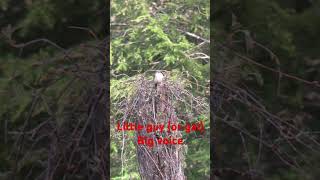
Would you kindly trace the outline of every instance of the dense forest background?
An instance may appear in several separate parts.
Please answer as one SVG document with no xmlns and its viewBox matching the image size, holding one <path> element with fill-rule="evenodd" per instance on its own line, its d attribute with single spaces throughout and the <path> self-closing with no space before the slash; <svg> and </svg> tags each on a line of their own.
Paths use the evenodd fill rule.
<svg viewBox="0 0 320 180">
<path fill-rule="evenodd" d="M 143 72 L 160 59 L 164 61 L 155 68 L 181 69 L 191 71 L 204 84 L 208 77 L 206 63 L 207 57 L 201 54 L 199 64 L 191 60 L 194 56 L 189 57 L 189 61 L 179 61 L 185 58 L 185 51 L 190 48 L 211 56 L 211 86 L 212 134 L 210 138 L 212 145 L 211 154 L 212 176 L 218 179 L 256 179 L 285 180 L 316 179 L 319 175 L 319 143 L 320 93 L 319 89 L 320 69 L 320 20 L 320 3 L 316 1 L 301 0 L 289 1 L 237 0 L 215 1 L 210 10 L 210 25 L 206 21 L 209 11 L 209 3 L 205 1 L 188 0 L 184 1 L 157 1 L 155 6 L 151 1 L 124 1 L 131 4 L 125 4 L 121 1 L 113 1 L 116 14 L 136 26 L 128 32 L 130 40 L 139 41 L 139 37 L 154 35 L 152 39 L 140 39 L 146 43 L 143 47 L 132 44 L 122 47 L 120 41 L 111 41 L 116 49 L 111 49 L 111 54 L 120 58 L 118 49 L 132 53 L 122 53 L 122 58 L 114 59 L 111 74 L 117 77 L 124 72 L 132 77 L 137 71 Z M 80 0 L 24 0 L 0 0 L 0 129 L 0 179 L 106 179 L 109 167 L 108 136 L 109 122 L 105 122 L 107 110 L 109 74 L 107 70 L 109 57 L 108 24 L 109 2 Z M 193 150 L 195 156 L 189 156 L 186 172 L 190 179 L 207 178 L 209 169 L 207 163 L 209 151 L 202 152 L 204 144 L 198 143 Z M 209 39 L 209 33 L 206 29 L 210 26 L 211 49 L 193 49 L 197 45 Z M 166 25 L 173 17 L 180 21 L 172 26 Z M 132 18 L 125 16 L 128 10 L 137 13 Z M 149 25 L 147 31 L 138 28 L 141 23 Z M 167 12 L 157 8 L 163 6 L 171 6 Z M 151 13 L 150 17 L 137 19 L 130 19 Z M 131 173 L 135 167 L 132 163 L 126 168 Z M 148 53 L 141 57 L 141 49 Z M 169 37 L 180 41 L 168 41 Z M 207 95 L 204 89 L 201 95 Z M 118 172 L 118 168 L 110 171 Z M 150 9 L 143 8 L 146 4 Z M 113 22 L 120 22 L 118 18 Z"/>
<path fill-rule="evenodd" d="M 218 179 L 264 179 L 281 180 L 316 179 L 319 175 L 319 146 L 320 90 L 319 86 L 320 72 L 319 50 L 320 40 L 319 36 L 320 30 L 320 5 L 318 1 L 295 1 L 231 0 L 229 1 L 215 1 L 211 10 L 211 63 L 213 80 L 211 93 L 213 117 L 213 134 L 211 138 L 214 145 L 214 152 L 212 164 L 214 176 Z"/>
<path fill-rule="evenodd" d="M 108 94 L 108 82 L 107 66 L 109 57 L 108 24 L 108 18 L 109 6 L 104 1 L 44 0 L 29 1 L 11 0 L 0 0 L 0 26 L 1 30 L 0 41 L 0 128 L 0 179 L 108 179 L 109 150 L 107 114 Z"/>
</svg>

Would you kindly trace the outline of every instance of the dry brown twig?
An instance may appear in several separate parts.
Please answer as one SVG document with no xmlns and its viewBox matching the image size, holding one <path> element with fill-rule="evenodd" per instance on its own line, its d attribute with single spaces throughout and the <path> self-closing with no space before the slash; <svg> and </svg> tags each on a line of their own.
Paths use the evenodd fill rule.
<svg viewBox="0 0 320 180">
<path fill-rule="evenodd" d="M 208 101 L 204 98 L 196 97 L 184 87 L 183 81 L 167 79 L 159 88 L 155 89 L 153 81 L 148 79 L 144 74 L 140 74 L 135 80 L 129 79 L 128 87 L 133 86 L 134 91 L 132 96 L 118 102 L 113 102 L 114 109 L 118 109 L 118 113 L 117 117 L 122 120 L 121 124 L 127 119 L 133 119 L 133 122 L 144 125 L 149 124 L 166 124 L 169 118 L 171 123 L 178 123 L 179 115 L 180 112 L 186 112 L 191 119 L 196 118 L 200 115 L 209 113 L 209 106 Z M 183 145 L 163 145 L 157 144 L 156 135 L 162 137 L 182 137 L 182 135 L 179 131 L 173 132 L 165 132 L 161 134 L 153 133 L 147 133 L 143 130 L 136 132 L 135 139 L 132 139 L 135 143 L 137 151 L 137 156 L 139 164 L 139 171 L 142 179 L 185 179 L 183 168 L 184 158 L 183 149 Z M 138 136 L 142 136 L 150 138 L 154 140 L 155 144 L 153 148 L 146 147 L 145 145 L 138 145 L 137 140 Z M 122 151 L 125 150 L 124 145 L 124 137 L 122 137 Z M 122 155 L 122 161 L 125 161 L 125 157 Z"/>
</svg>

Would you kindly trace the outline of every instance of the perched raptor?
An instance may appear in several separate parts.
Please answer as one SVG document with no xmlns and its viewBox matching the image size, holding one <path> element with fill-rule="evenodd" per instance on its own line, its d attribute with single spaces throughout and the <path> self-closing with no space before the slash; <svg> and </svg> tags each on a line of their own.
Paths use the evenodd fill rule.
<svg viewBox="0 0 320 180">
<path fill-rule="evenodd" d="M 161 71 L 157 70 L 159 71 L 156 71 L 154 80 L 155 86 L 156 89 L 157 87 L 157 85 L 161 84 L 164 79 L 164 75 Z"/>
</svg>

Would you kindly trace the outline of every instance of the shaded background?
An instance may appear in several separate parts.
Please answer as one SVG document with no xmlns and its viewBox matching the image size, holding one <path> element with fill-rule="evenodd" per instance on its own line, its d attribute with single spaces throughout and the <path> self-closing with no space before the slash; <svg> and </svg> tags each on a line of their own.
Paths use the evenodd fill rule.
<svg viewBox="0 0 320 180">
<path fill-rule="evenodd" d="M 0 179 L 107 179 L 109 170 L 107 166 L 109 153 L 108 148 L 108 130 L 107 115 L 108 85 L 107 66 L 109 58 L 108 35 L 109 8 L 105 1 L 43 0 L 30 0 L 22 1 L 0 0 L 0 25 L 1 29 L 0 52 L 0 129 Z"/>
<path fill-rule="evenodd" d="M 213 138 L 214 146 L 214 153 L 212 161 L 213 173 L 216 179 L 260 179 L 281 180 L 316 179 L 319 175 L 319 146 L 320 90 L 319 86 L 320 72 L 319 50 L 320 40 L 319 1 L 300 0 L 294 1 L 231 0 L 229 1 L 216 1 L 211 12 L 211 34 L 213 41 L 211 54 L 213 71 L 211 71 L 213 79 L 211 97 L 212 106 L 216 107 L 215 113 Z"/>
</svg>

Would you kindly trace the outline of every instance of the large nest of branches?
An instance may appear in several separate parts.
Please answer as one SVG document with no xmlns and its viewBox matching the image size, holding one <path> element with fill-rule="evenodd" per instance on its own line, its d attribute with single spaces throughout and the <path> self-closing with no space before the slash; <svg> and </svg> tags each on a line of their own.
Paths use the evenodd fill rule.
<svg viewBox="0 0 320 180">
<path fill-rule="evenodd" d="M 186 123 L 196 118 L 201 115 L 208 114 L 209 110 L 208 99 L 201 97 L 195 97 L 185 86 L 182 79 L 177 79 L 173 80 L 168 78 L 163 82 L 155 87 L 153 80 L 148 80 L 145 75 L 139 75 L 133 80 L 128 82 L 128 86 L 133 88 L 129 97 L 115 104 L 119 111 L 121 122 L 122 123 L 127 120 L 144 126 L 152 124 L 162 124 L 167 125 L 170 120 L 170 124 Z M 136 132 L 134 139 L 136 147 L 140 175 L 142 179 L 178 179 L 180 180 L 185 179 L 183 167 L 184 167 L 184 158 L 183 149 L 186 145 L 181 145 L 159 144 L 158 139 L 169 138 L 167 139 L 180 138 L 186 138 L 181 131 L 163 131 L 161 134 L 159 131 L 147 133 L 145 129 L 144 130 Z M 139 137 L 142 137 L 147 140 L 146 142 L 154 142 L 153 146 L 148 146 L 148 144 L 138 144 Z M 122 147 L 123 152 L 125 149 L 125 132 L 123 132 Z M 121 156 L 123 162 L 125 157 Z"/>
</svg>

